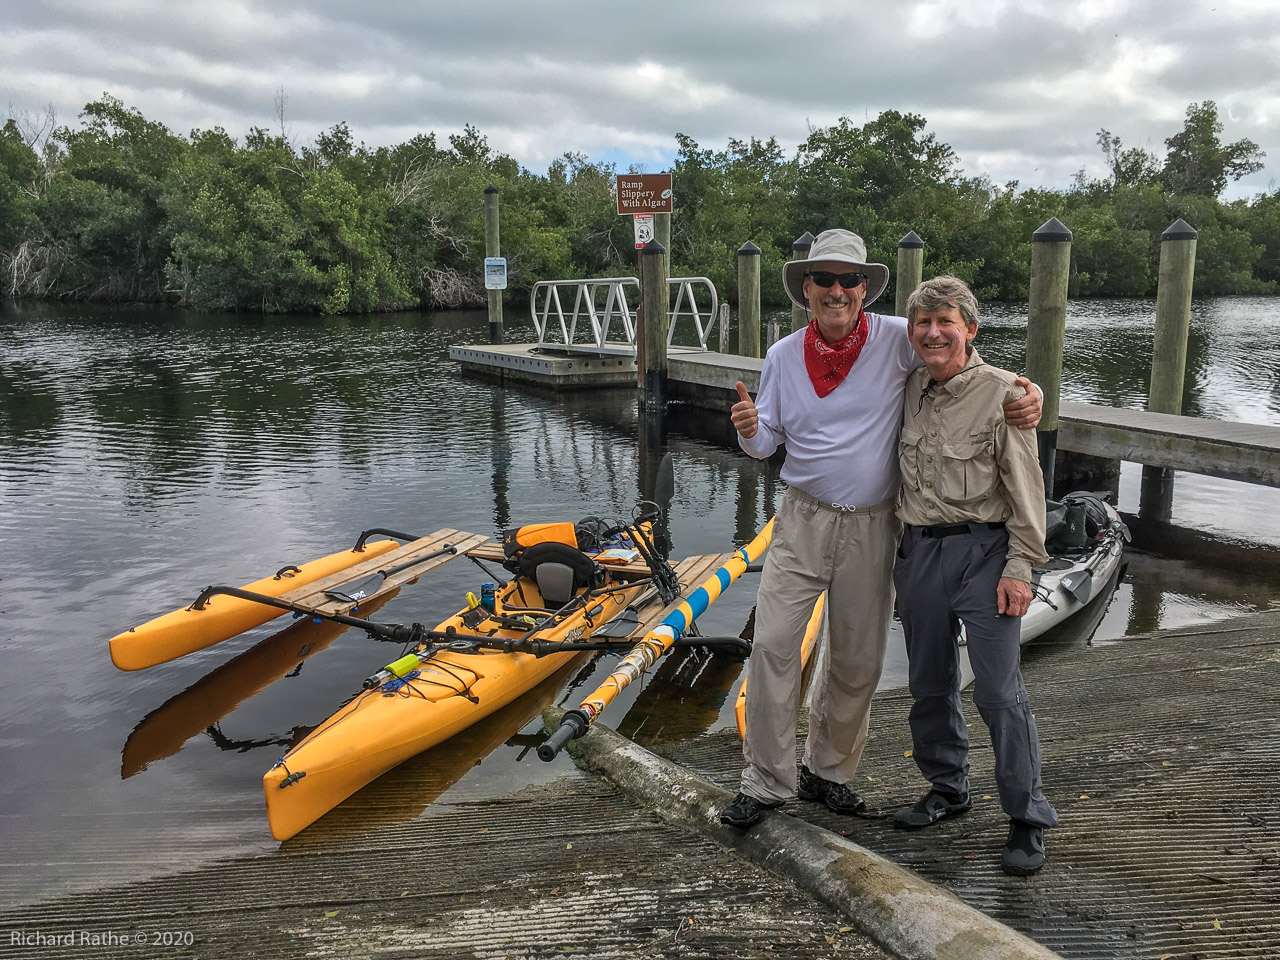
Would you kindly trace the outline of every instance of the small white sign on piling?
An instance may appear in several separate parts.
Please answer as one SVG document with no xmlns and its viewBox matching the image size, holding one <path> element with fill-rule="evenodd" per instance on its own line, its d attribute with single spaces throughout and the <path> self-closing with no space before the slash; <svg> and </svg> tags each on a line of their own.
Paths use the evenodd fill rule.
<svg viewBox="0 0 1280 960">
<path fill-rule="evenodd" d="M 507 260 L 502 257 L 487 257 L 484 261 L 484 270 L 485 288 L 489 290 L 505 290 L 507 286 Z"/>
<path fill-rule="evenodd" d="M 647 243 L 655 238 L 654 218 L 653 214 L 634 214 L 633 222 L 636 250 L 644 247 Z"/>
</svg>

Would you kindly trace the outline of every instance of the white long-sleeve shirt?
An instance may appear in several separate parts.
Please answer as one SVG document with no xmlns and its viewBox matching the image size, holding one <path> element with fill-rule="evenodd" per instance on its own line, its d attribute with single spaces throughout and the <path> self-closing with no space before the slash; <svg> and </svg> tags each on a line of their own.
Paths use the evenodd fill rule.
<svg viewBox="0 0 1280 960">
<path fill-rule="evenodd" d="M 739 444 L 747 454 L 762 459 L 770 456 L 785 442 L 787 455 L 780 476 L 787 483 L 824 502 L 850 507 L 871 506 L 897 496 L 900 480 L 897 451 L 905 381 L 912 371 L 922 365 L 906 335 L 905 318 L 866 313 L 870 329 L 867 341 L 845 380 L 824 398 L 819 398 L 806 371 L 803 352 L 804 330 L 797 331 L 777 342 L 767 353 L 756 400 L 759 430 L 750 441 L 739 435 Z"/>
</svg>

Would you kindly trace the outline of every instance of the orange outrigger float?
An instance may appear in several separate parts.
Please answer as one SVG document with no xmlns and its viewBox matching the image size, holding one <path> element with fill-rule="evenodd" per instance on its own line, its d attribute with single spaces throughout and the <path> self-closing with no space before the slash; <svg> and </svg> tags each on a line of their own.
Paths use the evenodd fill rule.
<svg viewBox="0 0 1280 960">
<path fill-rule="evenodd" d="M 109 641 L 111 658 L 117 668 L 127 671 L 144 669 L 187 655 L 259 626 L 282 614 L 284 610 L 232 596 L 203 596 L 191 604 L 118 634 Z M 329 578 L 357 573 L 372 561 L 400 546 L 394 539 L 366 542 L 363 536 L 354 548 L 299 565 L 286 566 L 270 577 L 253 582 L 238 589 L 257 594 L 281 598 Z"/>
</svg>

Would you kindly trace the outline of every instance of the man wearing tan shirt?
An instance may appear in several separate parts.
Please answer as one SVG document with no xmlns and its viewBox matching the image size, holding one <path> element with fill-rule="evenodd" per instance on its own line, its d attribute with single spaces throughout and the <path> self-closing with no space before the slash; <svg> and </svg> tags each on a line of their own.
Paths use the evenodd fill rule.
<svg viewBox="0 0 1280 960">
<path fill-rule="evenodd" d="M 910 716 L 915 762 L 932 787 L 920 800 L 894 814 L 898 827 L 917 828 L 969 809 L 968 738 L 960 704 L 959 631 L 963 622 L 975 678 L 974 701 L 990 731 L 1000 803 L 1012 821 L 1001 864 L 1006 873 L 1028 876 L 1041 868 L 1045 858 L 1043 829 L 1057 825 L 1057 813 L 1043 794 L 1038 736 L 1019 666 L 1020 619 L 1030 606 L 1032 568 L 1046 561 L 1044 488 L 1034 434 L 1007 427 L 1001 406 L 1021 392 L 1012 374 L 986 364 L 972 345 L 978 326 L 977 301 L 963 281 L 943 275 L 920 285 L 907 301 L 908 335 L 925 368 L 914 371 L 906 384 L 899 452 L 903 489 L 897 514 L 906 526 L 893 573 L 909 659 L 910 690 L 914 701 Z"/>
</svg>

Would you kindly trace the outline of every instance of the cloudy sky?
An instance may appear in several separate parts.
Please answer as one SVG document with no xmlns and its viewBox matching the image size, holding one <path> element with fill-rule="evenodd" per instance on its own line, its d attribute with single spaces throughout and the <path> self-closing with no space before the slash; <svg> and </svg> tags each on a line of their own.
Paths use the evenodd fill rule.
<svg viewBox="0 0 1280 960">
<path fill-rule="evenodd" d="M 810 0 L 650 0 L 623 4 L 602 0 L 311 0 L 6 0 L 0 8 L 0 110 L 35 118 L 51 104 L 60 123 L 74 123 L 83 105 L 107 92 L 178 133 L 217 125 L 240 138 L 252 125 L 277 130 L 276 93 L 284 89 L 286 133 L 301 145 L 341 120 L 368 146 L 400 142 L 426 130 L 443 137 L 472 123 L 495 145 L 534 171 L 569 149 L 625 169 L 633 162 L 654 173 L 666 169 L 680 131 L 707 147 L 723 147 L 729 138 L 776 137 L 789 155 L 812 127 L 828 126 L 845 114 L 858 124 L 886 109 L 919 113 L 938 137 L 956 150 L 965 173 L 1031 186 L 1066 187 L 1077 170 L 1104 173 L 1096 136 L 1100 127 L 1164 157 L 1164 140 L 1181 129 L 1189 102 L 1217 101 L 1227 142 L 1249 137 L 1267 152 L 1264 170 L 1229 188 L 1228 197 L 1280 189 L 1280 0 Z"/>
</svg>

